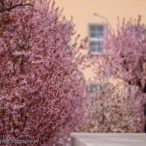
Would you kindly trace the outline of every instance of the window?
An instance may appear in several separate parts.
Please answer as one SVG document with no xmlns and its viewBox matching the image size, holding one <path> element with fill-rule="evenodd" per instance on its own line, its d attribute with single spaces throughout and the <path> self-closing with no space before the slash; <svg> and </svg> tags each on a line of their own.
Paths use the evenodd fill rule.
<svg viewBox="0 0 146 146">
<path fill-rule="evenodd" d="M 91 92 L 96 91 L 100 89 L 100 85 L 95 83 L 91 83 L 89 84 L 88 85 L 88 91 L 90 91 Z"/>
<path fill-rule="evenodd" d="M 136 37 L 136 39 L 137 37 L 140 42 L 145 39 L 146 35 L 146 33 L 143 33 L 141 30 L 140 26 L 132 25 L 128 25 L 127 28 L 126 28 L 128 32 L 132 33 L 132 35 Z"/>
<path fill-rule="evenodd" d="M 91 25 L 89 26 L 90 28 L 89 32 L 90 30 L 90 37 L 95 38 L 103 36 L 103 32 L 104 26 L 102 25 Z"/>
<path fill-rule="evenodd" d="M 105 29 L 105 25 L 99 24 L 89 24 L 89 28 L 88 26 L 89 32 L 88 36 L 89 40 L 89 45 L 91 48 L 91 53 L 95 55 L 100 54 L 99 52 L 102 48 L 103 50 L 103 40 Z"/>
<path fill-rule="evenodd" d="M 90 41 L 90 44 L 92 48 L 92 53 L 100 52 L 99 51 L 101 48 L 102 50 L 101 42 L 99 41 Z"/>
</svg>

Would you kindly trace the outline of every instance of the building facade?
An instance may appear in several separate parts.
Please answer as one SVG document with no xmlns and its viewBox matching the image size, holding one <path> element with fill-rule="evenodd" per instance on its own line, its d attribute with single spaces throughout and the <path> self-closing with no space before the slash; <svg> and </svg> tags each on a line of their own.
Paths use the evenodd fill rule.
<svg viewBox="0 0 146 146">
<path fill-rule="evenodd" d="M 62 13 L 66 16 L 67 20 L 71 18 L 72 15 L 73 19 L 73 23 L 75 24 L 75 29 L 81 36 L 81 38 L 88 36 L 89 44 L 90 44 L 92 48 L 91 53 L 94 55 L 100 55 L 99 50 L 103 49 L 103 45 L 102 44 L 104 33 L 106 29 L 106 27 L 110 24 L 115 29 L 117 24 L 117 20 L 118 16 L 121 20 L 124 18 L 128 19 L 132 17 L 133 18 L 137 18 L 139 14 L 140 15 L 142 16 L 142 20 L 145 24 L 146 22 L 146 0 L 54 0 L 56 1 L 56 5 L 62 8 L 64 8 L 64 12 Z M 84 71 L 85 79 L 86 77 L 87 82 L 92 82 L 93 73 L 91 69 L 89 68 Z M 91 86 L 91 91 L 92 89 L 92 84 Z"/>
</svg>

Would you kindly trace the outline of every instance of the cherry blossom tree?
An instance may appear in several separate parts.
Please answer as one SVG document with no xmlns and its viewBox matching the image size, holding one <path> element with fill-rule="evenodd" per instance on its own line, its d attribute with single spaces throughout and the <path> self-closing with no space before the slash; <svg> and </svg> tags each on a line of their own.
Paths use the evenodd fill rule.
<svg viewBox="0 0 146 146">
<path fill-rule="evenodd" d="M 8 12 L 18 7 L 30 6 L 34 6 L 32 4 L 32 1 L 26 0 L 12 0 L 14 1 L 10 0 L 0 0 L 0 13 L 2 13 L 7 11 Z"/>
<path fill-rule="evenodd" d="M 141 103 L 141 109 L 144 110 L 146 103 L 146 29 L 145 25 L 141 23 L 141 17 L 139 16 L 137 20 L 130 19 L 129 21 L 125 21 L 125 18 L 121 24 L 119 19 L 116 32 L 113 29 L 109 29 L 107 35 L 105 47 L 108 51 L 108 55 L 106 55 L 103 57 L 106 63 L 106 70 L 109 70 L 111 74 L 115 77 L 119 78 L 126 82 L 129 86 L 135 86 L 136 89 L 138 87 L 141 93 L 142 98 Z M 145 123 L 145 117 L 142 118 L 143 123 Z"/>
<path fill-rule="evenodd" d="M 71 38 L 74 33 L 72 21 L 68 21 L 60 16 L 62 11 L 54 6 L 56 4 L 49 1 L 41 0 L 32 1 L 14 0 L 1 0 L 0 3 L 0 139 L 9 141 L 8 145 L 16 144 L 20 140 L 20 145 L 52 145 L 58 143 L 61 139 L 64 143 L 70 133 L 76 125 L 83 122 L 84 118 L 83 110 L 82 109 L 85 97 L 85 87 L 78 71 L 78 66 L 84 61 L 84 56 L 77 55 L 79 50 L 84 48 L 84 40 L 81 45 L 78 45 L 78 37 L 71 43 Z M 30 139 L 32 143 L 28 143 Z M 36 144 L 34 140 L 38 140 Z M 14 144 L 14 140 L 16 140 Z"/>
<path fill-rule="evenodd" d="M 140 99 L 139 95 L 141 94 L 137 87 L 135 93 L 135 87 L 131 88 L 125 87 L 127 88 L 121 88 L 123 82 L 119 82 L 116 87 L 112 83 L 107 83 L 100 86 L 99 90 L 95 90 L 90 93 L 89 92 L 90 97 L 87 97 L 87 101 L 85 105 L 86 108 L 85 113 L 87 113 L 88 117 L 88 119 L 85 124 L 80 125 L 76 130 L 82 132 L 106 133 L 132 133 L 141 132 L 142 126 L 143 126 L 141 122 L 141 113 L 137 111 L 137 107 L 140 103 Z"/>
</svg>

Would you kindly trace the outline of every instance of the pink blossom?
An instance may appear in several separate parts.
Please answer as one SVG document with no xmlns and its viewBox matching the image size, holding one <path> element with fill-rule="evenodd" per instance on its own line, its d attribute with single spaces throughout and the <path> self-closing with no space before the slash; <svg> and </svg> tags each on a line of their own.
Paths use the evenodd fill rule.
<svg viewBox="0 0 146 146">
<path fill-rule="evenodd" d="M 76 41 L 69 46 L 73 32 L 73 26 L 72 21 L 60 20 L 61 15 L 61 11 L 48 1 L 42 0 L 37 0 L 34 2 L 31 0 L 29 4 L 22 4 L 18 1 L 6 0 L 3 5 L 0 1 L 0 78 L 0 103 L 5 105 L 2 111 L 0 121 L 0 135 L 1 139 L 14 139 L 12 138 L 23 140 L 39 140 L 39 145 L 47 145 L 51 146 L 59 141 L 60 138 L 65 141 L 70 133 L 76 125 L 80 124 L 84 119 L 84 115 L 82 111 L 85 94 L 85 86 L 77 71 L 79 65 L 83 63 L 84 57 L 79 57 L 75 59 L 76 54 L 75 49 L 81 49 Z M 12 9 L 11 8 L 17 4 L 20 5 Z M 2 7 L 6 11 L 1 12 Z"/>
</svg>

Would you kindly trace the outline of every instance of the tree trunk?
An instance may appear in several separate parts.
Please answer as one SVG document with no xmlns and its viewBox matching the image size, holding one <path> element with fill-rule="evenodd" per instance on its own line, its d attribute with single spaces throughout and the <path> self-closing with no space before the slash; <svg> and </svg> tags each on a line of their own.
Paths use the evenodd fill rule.
<svg viewBox="0 0 146 146">
<path fill-rule="evenodd" d="M 144 115 L 146 118 L 146 102 L 144 105 Z M 146 82 L 143 89 L 143 93 L 146 93 Z M 144 129 L 144 133 L 146 133 L 146 123 L 145 121 Z"/>
</svg>

